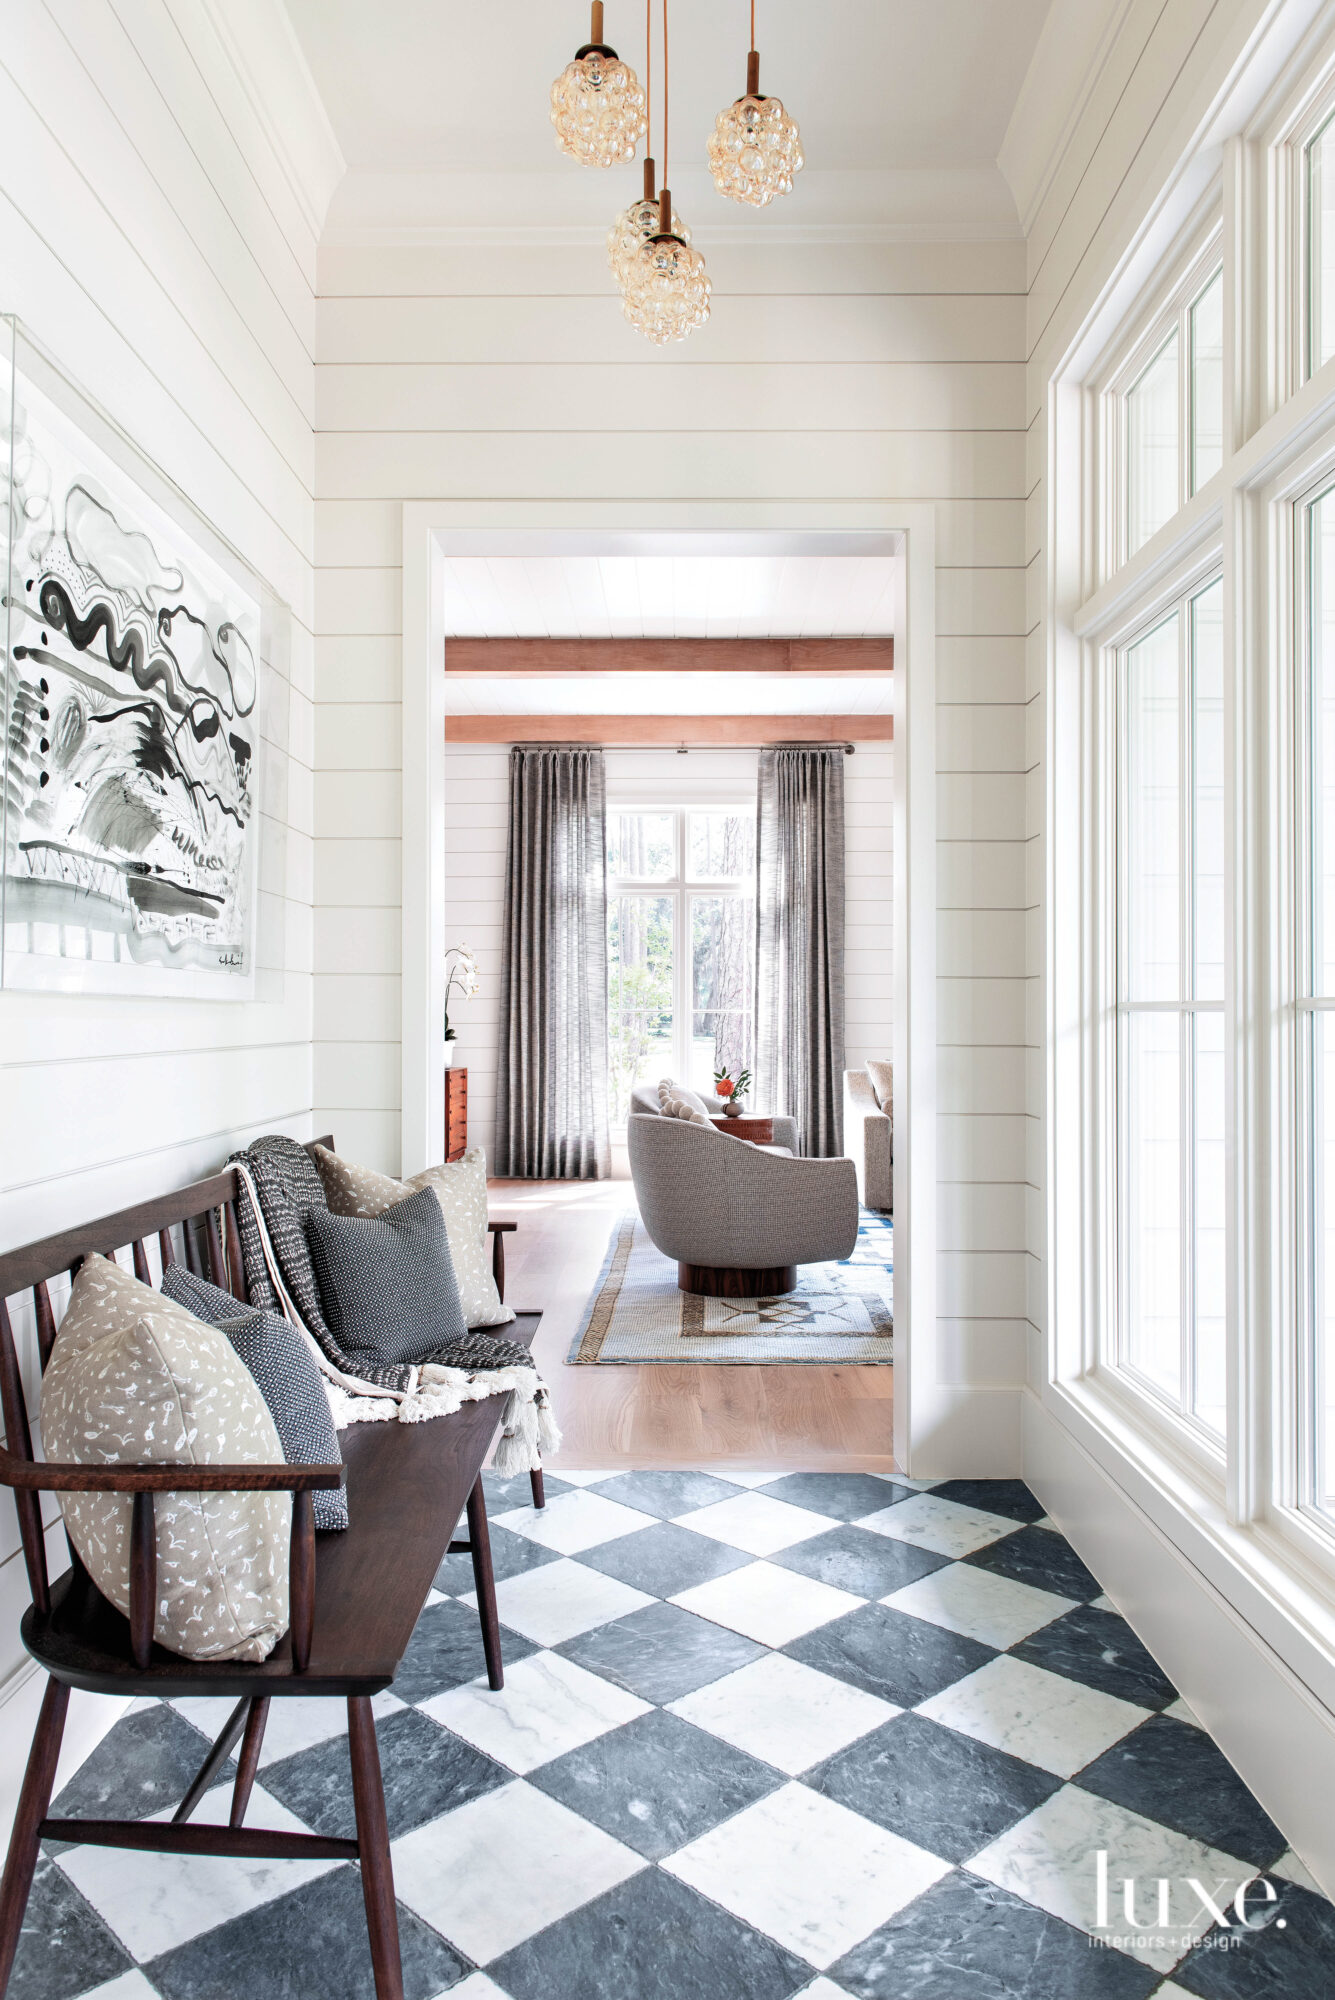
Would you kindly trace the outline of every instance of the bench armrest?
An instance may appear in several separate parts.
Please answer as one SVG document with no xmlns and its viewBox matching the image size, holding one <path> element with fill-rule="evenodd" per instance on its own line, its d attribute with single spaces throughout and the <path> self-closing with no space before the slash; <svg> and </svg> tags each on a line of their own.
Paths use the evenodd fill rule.
<svg viewBox="0 0 1335 2000">
<path fill-rule="evenodd" d="M 336 1488 L 341 1482 L 344 1468 L 340 1465 L 249 1464 L 245 1465 L 190 1465 L 169 1463 L 93 1465 L 29 1462 L 0 1448 L 0 1485 L 28 1491 L 153 1493 L 158 1492 L 277 1491 L 303 1492 Z"/>
</svg>

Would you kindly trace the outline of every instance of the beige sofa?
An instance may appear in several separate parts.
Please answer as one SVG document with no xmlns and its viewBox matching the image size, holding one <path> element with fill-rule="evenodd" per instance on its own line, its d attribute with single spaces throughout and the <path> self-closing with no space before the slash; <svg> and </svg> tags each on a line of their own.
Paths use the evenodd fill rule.
<svg viewBox="0 0 1335 2000">
<path fill-rule="evenodd" d="M 892 1066 L 887 1062 L 875 1062 L 861 1069 L 844 1071 L 844 1135 L 846 1152 L 855 1164 L 860 1201 L 868 1208 L 884 1213 L 893 1213 L 893 1107 Z"/>
</svg>

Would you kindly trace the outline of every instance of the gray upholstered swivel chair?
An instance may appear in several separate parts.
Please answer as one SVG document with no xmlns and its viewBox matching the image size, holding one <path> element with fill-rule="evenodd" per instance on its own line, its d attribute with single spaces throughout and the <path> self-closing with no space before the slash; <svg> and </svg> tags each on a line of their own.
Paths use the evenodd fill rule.
<svg viewBox="0 0 1335 2000">
<path fill-rule="evenodd" d="M 850 1159 L 807 1159 L 758 1147 L 712 1128 L 662 1115 L 633 1109 L 628 1120 L 629 1160 L 641 1216 L 652 1242 L 678 1264 L 680 1289 L 708 1295 L 750 1297 L 783 1293 L 795 1288 L 799 1264 L 849 1258 L 857 1242 L 859 1215 L 855 1169 Z"/>
<path fill-rule="evenodd" d="M 798 1152 L 797 1121 L 792 1117 L 776 1113 L 771 1120 L 774 1146 L 793 1154 Z M 632 1088 L 630 1103 L 630 1112 L 656 1116 L 661 1115 L 658 1089 L 655 1085 L 641 1084 Z M 707 1093 L 698 1093 L 711 1116 L 724 1116 L 727 1110 L 727 1101 Z"/>
</svg>

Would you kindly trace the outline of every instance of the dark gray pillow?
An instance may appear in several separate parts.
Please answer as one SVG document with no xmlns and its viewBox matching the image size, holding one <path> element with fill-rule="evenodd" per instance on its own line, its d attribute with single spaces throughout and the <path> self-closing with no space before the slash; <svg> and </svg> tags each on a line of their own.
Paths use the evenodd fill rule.
<svg viewBox="0 0 1335 2000">
<path fill-rule="evenodd" d="M 162 1294 L 223 1333 L 254 1379 L 271 1414 L 288 1464 L 333 1464 L 341 1461 L 341 1452 L 320 1373 L 304 1341 L 294 1327 L 278 1314 L 247 1306 L 180 1264 L 171 1264 L 163 1275 Z M 316 1529 L 347 1529 L 350 1517 L 344 1488 L 316 1491 L 312 1496 Z"/>
<path fill-rule="evenodd" d="M 463 1338 L 467 1333 L 442 1210 L 434 1189 L 427 1188 L 371 1217 L 337 1215 L 327 1208 L 311 1208 L 304 1221 L 326 1320 L 350 1358 L 397 1364 L 425 1361 L 447 1343 Z"/>
</svg>

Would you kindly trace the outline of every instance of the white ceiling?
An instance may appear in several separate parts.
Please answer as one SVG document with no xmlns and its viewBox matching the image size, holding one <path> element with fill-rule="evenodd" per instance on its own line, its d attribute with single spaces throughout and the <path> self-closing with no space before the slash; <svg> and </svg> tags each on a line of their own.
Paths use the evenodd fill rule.
<svg viewBox="0 0 1335 2000">
<path fill-rule="evenodd" d="M 697 229 L 707 209 L 717 227 L 867 227 L 950 211 L 983 234 L 1017 226 L 1013 201 L 995 163 L 1050 0 L 837 0 L 818 7 L 795 0 L 760 0 L 757 19 L 764 88 L 783 98 L 801 126 L 807 165 L 790 196 L 759 218 L 720 201 L 708 183 L 704 146 L 717 111 L 744 90 L 748 16 L 745 0 L 671 0 L 672 76 L 671 184 Z M 638 185 L 638 167 L 603 172 L 580 168 L 558 156 L 548 118 L 549 84 L 588 34 L 587 0 L 345 0 L 287 0 L 288 12 L 350 170 L 329 212 L 330 237 L 391 223 L 548 229 L 606 223 Z M 644 78 L 645 18 L 640 0 L 607 0 L 607 37 Z M 661 164 L 664 147 L 655 117 L 654 151 Z"/>
<path fill-rule="evenodd" d="M 886 556 L 732 555 L 565 555 L 510 557 L 446 554 L 441 560 L 446 635 L 490 637 L 688 638 L 839 637 L 887 635 L 893 631 L 894 560 Z"/>
<path fill-rule="evenodd" d="M 891 711 L 890 675 L 828 676 L 695 673 L 688 675 L 637 672 L 534 677 L 446 676 L 446 714 L 521 715 L 884 715 Z"/>
</svg>

